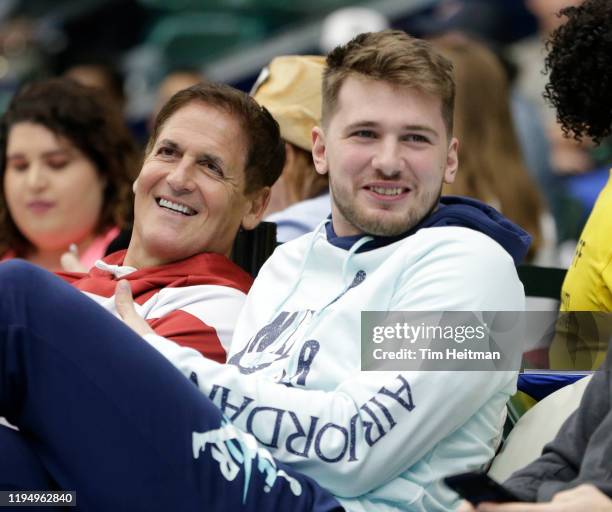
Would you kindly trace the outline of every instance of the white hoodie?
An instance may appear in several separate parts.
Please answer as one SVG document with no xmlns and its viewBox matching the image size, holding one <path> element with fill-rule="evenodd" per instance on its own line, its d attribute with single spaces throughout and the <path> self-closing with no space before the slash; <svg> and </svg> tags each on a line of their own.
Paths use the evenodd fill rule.
<svg viewBox="0 0 612 512">
<path fill-rule="evenodd" d="M 496 241 L 474 230 L 461 227 L 430 227 L 383 247 L 357 253 L 371 238 L 365 236 L 348 251 L 330 244 L 322 229 L 281 246 L 261 269 L 238 321 L 226 366 L 205 359 L 196 352 L 151 335 L 146 338 L 188 377 L 192 378 L 237 427 L 255 436 L 279 460 L 308 475 L 336 495 L 349 511 L 420 511 L 453 510 L 458 497 L 439 481 L 443 476 L 482 466 L 493 456 L 507 399 L 515 390 L 516 372 L 360 372 L 360 311 L 481 311 L 524 310 L 524 294 L 511 257 Z"/>
</svg>

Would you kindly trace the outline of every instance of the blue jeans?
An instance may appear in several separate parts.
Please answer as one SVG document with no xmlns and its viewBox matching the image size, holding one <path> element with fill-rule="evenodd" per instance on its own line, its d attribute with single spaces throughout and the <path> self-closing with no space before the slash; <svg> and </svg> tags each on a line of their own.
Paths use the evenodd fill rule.
<svg viewBox="0 0 612 512">
<path fill-rule="evenodd" d="M 164 358 L 121 322 L 84 295 L 52 274 L 20 260 L 0 263 L 0 414 L 19 427 L 19 433 L 0 430 L 0 446 L 9 444 L 14 462 L 0 463 L 0 489 L 27 488 L 34 485 L 76 491 L 78 507 L 88 511 L 180 511 L 271 510 L 320 511 L 343 510 L 335 498 L 309 478 L 276 461 L 255 444 L 254 438 L 235 429 L 222 415 L 216 406 Z"/>
</svg>

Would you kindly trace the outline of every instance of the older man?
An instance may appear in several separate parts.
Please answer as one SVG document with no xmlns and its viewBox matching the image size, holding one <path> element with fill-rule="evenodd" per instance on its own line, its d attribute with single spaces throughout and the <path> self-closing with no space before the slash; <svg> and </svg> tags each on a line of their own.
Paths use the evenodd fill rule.
<svg viewBox="0 0 612 512">
<path fill-rule="evenodd" d="M 201 82 L 178 93 L 164 106 L 156 118 L 141 171 L 133 187 L 135 195 L 134 227 L 128 248 L 105 257 L 86 273 L 62 273 L 62 277 L 111 312 L 115 312 L 114 295 L 118 278 L 130 282 L 139 315 L 147 320 L 156 333 L 182 345 L 196 349 L 205 356 L 224 363 L 235 324 L 253 279 L 229 259 L 234 240 L 240 228 L 251 229 L 257 225 L 265 209 L 272 185 L 280 174 L 284 160 L 284 152 L 278 129 L 271 116 L 245 95 L 227 86 Z"/>
</svg>

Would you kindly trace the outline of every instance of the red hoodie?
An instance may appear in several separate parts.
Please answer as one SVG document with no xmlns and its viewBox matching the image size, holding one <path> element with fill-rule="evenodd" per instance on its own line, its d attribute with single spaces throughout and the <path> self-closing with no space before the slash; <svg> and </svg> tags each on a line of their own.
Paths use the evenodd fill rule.
<svg viewBox="0 0 612 512">
<path fill-rule="evenodd" d="M 59 272 L 58 275 L 85 293 L 115 315 L 114 290 L 118 279 L 125 279 L 130 283 L 137 311 L 159 335 L 170 339 L 181 345 L 194 348 L 210 359 L 224 363 L 233 333 L 234 325 L 253 280 L 251 276 L 223 255 L 212 253 L 199 254 L 185 260 L 165 265 L 137 270 L 131 267 L 122 266 L 126 250 L 113 253 L 97 263 L 87 274 Z"/>
</svg>

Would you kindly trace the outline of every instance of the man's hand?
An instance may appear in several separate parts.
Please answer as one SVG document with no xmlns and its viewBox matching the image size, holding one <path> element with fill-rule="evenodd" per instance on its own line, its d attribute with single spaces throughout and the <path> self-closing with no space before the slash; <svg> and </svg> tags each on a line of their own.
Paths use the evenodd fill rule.
<svg viewBox="0 0 612 512">
<path fill-rule="evenodd" d="M 129 282 L 121 279 L 117 284 L 115 290 L 115 305 L 118 313 L 122 320 L 133 330 L 141 336 L 152 333 L 154 332 L 147 322 L 140 316 L 136 312 Z"/>
<path fill-rule="evenodd" d="M 478 512 L 574 512 L 578 511 L 599 512 L 612 512 L 612 500 L 593 485 L 589 485 L 583 484 L 573 489 L 561 492 L 555 495 L 552 501 L 547 503 L 506 503 L 502 504 L 482 503 L 475 509 L 466 501 L 462 502 L 456 512 L 472 512 L 475 510 Z"/>
<path fill-rule="evenodd" d="M 475 512 L 476 509 L 472 506 L 470 502 L 469 502 L 465 500 L 463 501 L 462 501 L 456 512 Z"/>
</svg>

